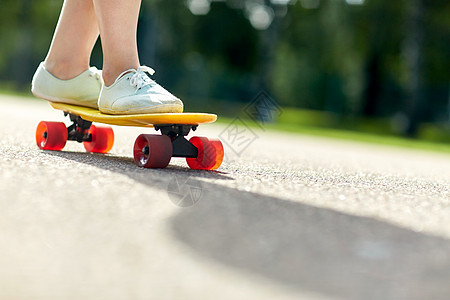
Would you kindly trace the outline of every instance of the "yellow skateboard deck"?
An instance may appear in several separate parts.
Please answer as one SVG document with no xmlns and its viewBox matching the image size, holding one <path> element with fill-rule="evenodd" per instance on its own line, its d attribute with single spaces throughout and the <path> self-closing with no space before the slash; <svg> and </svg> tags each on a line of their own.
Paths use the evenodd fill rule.
<svg viewBox="0 0 450 300">
<path fill-rule="evenodd" d="M 153 127 L 153 125 L 172 124 L 176 124 L 195 125 L 215 122 L 218 115 L 206 113 L 162 113 L 148 114 L 126 115 L 116 115 L 102 114 L 99 110 L 91 108 L 67 104 L 62 103 L 50 102 L 50 104 L 54 109 L 61 110 L 67 113 L 77 115 L 84 119 L 84 120 L 112 125 L 126 126 L 147 127 Z"/>
</svg>

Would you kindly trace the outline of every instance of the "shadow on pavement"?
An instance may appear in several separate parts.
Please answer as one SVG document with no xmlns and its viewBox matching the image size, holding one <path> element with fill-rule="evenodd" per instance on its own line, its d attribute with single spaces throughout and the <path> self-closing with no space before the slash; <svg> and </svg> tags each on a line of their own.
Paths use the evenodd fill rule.
<svg viewBox="0 0 450 300">
<path fill-rule="evenodd" d="M 219 184 L 220 180 L 234 180 L 229 176 L 220 172 L 197 171 L 175 166 L 162 170 L 138 169 L 131 158 L 68 152 L 48 152 L 48 154 L 95 166 L 127 176 L 151 187 L 155 187 L 155 180 L 170 174 L 200 182 L 204 187 L 204 194 L 201 200 L 192 207 L 181 210 L 169 221 L 174 238 L 199 256 L 241 271 L 253 273 L 278 283 L 297 289 L 312 291 L 335 298 L 354 299 L 447 299 L 450 294 L 450 240 L 416 232 L 375 219 L 355 216 L 327 209 L 239 190 Z M 198 178 L 214 178 L 216 182 L 205 182 Z"/>
<path fill-rule="evenodd" d="M 139 176 L 135 176 L 140 174 L 155 175 L 160 175 L 164 174 L 164 178 L 171 178 L 167 175 L 184 175 L 197 178 L 206 178 L 226 180 L 232 180 L 234 179 L 225 173 L 220 171 L 215 171 L 193 170 L 188 167 L 184 167 L 171 164 L 164 169 L 148 169 L 140 168 L 136 166 L 132 157 L 116 156 L 109 154 L 103 154 L 69 151 L 42 151 L 47 155 L 55 156 L 96 167 L 126 175 L 142 183 L 155 187 L 154 182 L 147 176 L 145 181 Z"/>
<path fill-rule="evenodd" d="M 450 291 L 450 241 L 442 238 L 429 236 L 373 219 L 349 215 L 325 208 L 320 208 L 252 193 L 238 191 L 216 185 L 208 188 L 205 198 L 191 209 L 183 210 L 172 218 L 173 235 L 188 247 L 194 250 L 200 255 L 223 264 L 258 274 L 283 284 L 328 295 L 333 298 L 356 299 L 449 299 Z"/>
</svg>

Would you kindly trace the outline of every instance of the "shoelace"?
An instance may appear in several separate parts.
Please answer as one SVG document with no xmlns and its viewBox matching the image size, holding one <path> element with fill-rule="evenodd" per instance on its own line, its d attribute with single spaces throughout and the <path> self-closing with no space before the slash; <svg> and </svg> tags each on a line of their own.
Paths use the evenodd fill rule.
<svg viewBox="0 0 450 300">
<path fill-rule="evenodd" d="M 130 85 L 136 88 L 136 89 L 140 89 L 145 86 L 146 86 L 151 84 L 155 82 L 149 78 L 145 72 L 148 72 L 152 76 L 155 72 L 153 69 L 147 66 L 140 66 L 130 79 Z"/>
</svg>

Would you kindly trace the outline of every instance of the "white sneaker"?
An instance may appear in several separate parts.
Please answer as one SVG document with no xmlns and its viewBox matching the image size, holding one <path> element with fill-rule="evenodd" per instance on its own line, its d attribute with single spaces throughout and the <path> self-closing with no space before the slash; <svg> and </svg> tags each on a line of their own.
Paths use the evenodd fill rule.
<svg viewBox="0 0 450 300">
<path fill-rule="evenodd" d="M 67 80 L 58 79 L 46 70 L 42 61 L 34 75 L 32 82 L 32 93 L 37 97 L 53 102 L 59 102 L 95 108 L 97 108 L 98 98 L 103 82 L 101 72 L 94 67 L 92 67 L 74 78 Z"/>
<path fill-rule="evenodd" d="M 145 72 L 153 75 L 155 71 L 147 66 L 140 66 L 137 70 L 133 69 L 128 70 L 119 75 L 115 82 L 109 87 L 103 85 L 99 98 L 99 109 L 102 113 L 113 114 L 133 114 L 156 113 L 173 113 L 183 112 L 183 102 L 162 87 L 149 77 Z"/>
</svg>

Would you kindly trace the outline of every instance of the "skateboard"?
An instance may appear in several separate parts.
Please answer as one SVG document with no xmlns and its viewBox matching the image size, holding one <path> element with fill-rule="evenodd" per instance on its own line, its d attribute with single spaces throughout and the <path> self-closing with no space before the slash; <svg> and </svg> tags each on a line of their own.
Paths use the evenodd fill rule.
<svg viewBox="0 0 450 300">
<path fill-rule="evenodd" d="M 212 123 L 216 121 L 218 115 L 206 113 L 164 113 L 129 115 L 110 115 L 102 113 L 97 109 L 61 103 L 49 102 L 54 109 L 63 111 L 65 116 L 69 116 L 72 123 L 68 128 L 63 122 L 55 122 L 41 121 L 38 125 L 36 131 L 36 142 L 39 149 L 59 151 L 63 149 L 67 141 L 75 141 L 83 144 L 87 152 L 98 153 L 108 153 L 114 145 L 114 132 L 110 126 L 100 126 L 92 124 L 94 122 L 112 125 L 124 126 L 147 127 L 153 128 L 161 134 L 140 134 L 135 141 L 133 149 L 134 160 L 137 166 L 145 168 L 165 168 L 169 163 L 172 157 L 184 157 L 190 169 L 215 170 L 221 165 L 224 154 L 223 146 L 220 140 L 197 136 L 191 137 L 188 141 L 186 137 L 191 131 L 195 131 L 200 124 Z"/>
</svg>

